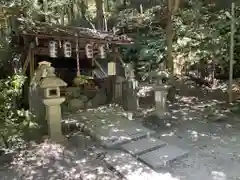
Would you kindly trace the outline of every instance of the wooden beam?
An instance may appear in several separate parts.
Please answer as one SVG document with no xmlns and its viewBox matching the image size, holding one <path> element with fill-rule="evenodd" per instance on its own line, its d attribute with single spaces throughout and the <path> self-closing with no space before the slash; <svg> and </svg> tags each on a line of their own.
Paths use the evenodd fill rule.
<svg viewBox="0 0 240 180">
<path fill-rule="evenodd" d="M 45 35 L 30 33 L 25 33 L 21 35 L 26 36 L 31 36 L 38 37 L 40 39 L 48 39 L 53 38 L 59 40 L 76 40 L 76 37 L 74 36 L 63 36 L 49 35 Z M 108 44 L 106 43 L 115 44 L 133 44 L 133 42 L 127 41 L 126 42 L 122 41 L 116 41 L 104 40 L 103 38 L 103 40 L 92 38 L 77 37 L 77 39 L 82 40 L 91 41 L 89 42 L 103 43 Z"/>
<path fill-rule="evenodd" d="M 23 69 L 23 74 L 25 75 L 26 74 L 26 70 L 27 70 L 30 59 L 29 56 L 30 56 L 29 53 L 29 51 L 26 59 L 24 62 Z"/>
<path fill-rule="evenodd" d="M 20 60 L 22 63 L 24 60 L 23 71 L 24 76 L 26 73 L 26 71 L 28 67 L 28 65 L 30 61 L 30 52 L 31 46 L 29 43 L 28 46 L 25 48 L 24 48 L 22 56 Z"/>
<path fill-rule="evenodd" d="M 93 60 L 100 70 L 101 70 L 105 77 L 109 76 L 108 75 L 103 69 L 101 65 L 99 63 L 94 57 Z"/>
<path fill-rule="evenodd" d="M 49 49 L 44 47 L 40 47 L 33 49 L 35 55 L 49 55 Z M 79 53 L 82 54 L 80 53 L 85 53 L 85 49 L 79 49 Z M 76 50 L 77 49 L 72 49 L 73 55 L 75 54 Z M 96 50 L 94 50 L 94 54 L 97 53 L 99 52 Z M 74 55 L 73 57 L 75 57 Z"/>
</svg>

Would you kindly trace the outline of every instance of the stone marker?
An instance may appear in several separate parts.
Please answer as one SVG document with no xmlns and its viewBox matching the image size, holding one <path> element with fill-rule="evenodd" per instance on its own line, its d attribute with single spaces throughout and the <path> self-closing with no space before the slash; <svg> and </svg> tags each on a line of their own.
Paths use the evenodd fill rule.
<svg viewBox="0 0 240 180">
<path fill-rule="evenodd" d="M 125 178 L 127 180 L 159 180 L 161 179 L 161 175 L 156 172 L 144 164 L 137 160 L 129 154 L 122 152 L 118 152 L 108 152 L 104 160 L 109 166 L 119 173 L 121 177 Z"/>
<path fill-rule="evenodd" d="M 159 169 L 160 168 L 168 165 L 173 161 L 183 157 L 184 156 L 188 154 L 188 152 L 179 148 L 175 147 L 176 146 L 172 146 L 166 145 L 168 146 L 165 146 L 156 150 L 149 152 L 140 156 L 139 155 L 139 159 L 150 166 L 155 169 Z"/>
<path fill-rule="evenodd" d="M 126 151 L 133 155 L 139 155 L 153 150 L 157 149 L 166 145 L 166 142 L 160 140 L 155 138 L 146 138 L 131 142 L 127 144 L 122 145 L 121 147 Z"/>
</svg>

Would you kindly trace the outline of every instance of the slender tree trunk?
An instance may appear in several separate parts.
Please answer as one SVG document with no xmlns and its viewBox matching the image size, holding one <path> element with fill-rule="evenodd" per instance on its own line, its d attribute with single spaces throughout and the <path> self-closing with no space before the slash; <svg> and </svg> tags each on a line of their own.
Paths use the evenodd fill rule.
<svg viewBox="0 0 240 180">
<path fill-rule="evenodd" d="M 45 14 L 45 20 L 46 22 L 50 22 L 50 17 L 47 15 L 48 11 L 48 1 L 47 0 L 43 0 L 43 10 Z"/>
<path fill-rule="evenodd" d="M 60 7 L 59 9 L 60 13 L 59 11 L 60 15 L 60 21 L 61 25 L 64 25 L 65 21 L 64 23 L 65 9 L 65 7 L 60 8 L 62 7 Z"/>
<path fill-rule="evenodd" d="M 81 4 L 79 5 L 82 18 L 86 19 L 86 12 L 88 8 L 88 6 L 84 0 L 83 0 L 79 3 Z"/>
<path fill-rule="evenodd" d="M 174 71 L 174 67 L 172 55 L 172 50 L 173 34 L 173 26 L 172 17 L 172 13 L 173 7 L 172 9 L 173 4 L 173 0 L 168 0 L 168 9 L 167 26 L 166 30 L 167 40 L 167 63 L 168 65 L 167 66 L 169 71 L 173 76 Z"/>
<path fill-rule="evenodd" d="M 67 8 L 68 18 L 68 23 L 69 25 L 72 21 L 72 14 L 71 7 L 68 6 Z"/>
<path fill-rule="evenodd" d="M 78 19 L 79 15 L 79 6 L 77 5 L 79 5 L 77 0 L 74 0 L 73 3 L 72 7 L 73 9 L 73 14 L 74 20 Z"/>
<path fill-rule="evenodd" d="M 97 12 L 97 29 L 100 30 L 104 30 L 104 5 L 103 0 L 95 0 Z"/>
<path fill-rule="evenodd" d="M 232 2 L 231 11 L 231 28 L 230 45 L 230 53 L 229 70 L 229 84 L 228 93 L 229 99 L 229 103 L 232 103 L 233 101 L 233 94 L 232 90 L 233 80 L 233 72 L 234 56 L 234 45 L 235 41 L 234 43 L 235 27 L 235 2 Z"/>
<path fill-rule="evenodd" d="M 172 86 L 169 90 L 168 97 L 167 97 L 169 101 L 173 102 L 175 100 L 176 88 L 176 83 L 174 77 L 174 67 L 173 52 L 172 54 L 173 48 L 172 49 L 173 39 L 173 18 L 174 12 L 178 9 L 180 4 L 180 0 L 168 0 L 168 9 L 167 26 L 166 30 L 167 38 L 167 67 L 171 75 L 170 82 L 170 83 Z"/>
</svg>

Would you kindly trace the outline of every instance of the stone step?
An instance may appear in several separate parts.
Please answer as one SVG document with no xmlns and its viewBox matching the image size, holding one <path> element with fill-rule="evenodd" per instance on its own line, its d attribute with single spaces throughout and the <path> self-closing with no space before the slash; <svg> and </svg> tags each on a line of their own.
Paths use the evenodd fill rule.
<svg viewBox="0 0 240 180">
<path fill-rule="evenodd" d="M 79 118 L 79 123 L 82 128 L 83 131 L 89 134 L 94 138 L 102 145 L 108 148 L 113 148 L 118 147 L 122 144 L 126 143 L 130 141 L 140 139 L 151 135 L 155 133 L 155 131 L 153 131 L 145 127 L 139 123 L 125 119 L 120 119 L 116 118 L 111 120 L 97 117 L 92 118 L 94 119 L 90 119 L 87 117 L 81 116 L 81 118 Z M 77 116 L 73 117 L 70 118 L 77 120 Z"/>
<path fill-rule="evenodd" d="M 102 145 L 109 148 L 116 147 L 117 147 L 125 143 L 127 143 L 133 140 L 135 140 L 143 138 L 149 135 L 152 131 L 144 128 L 136 127 L 128 127 L 130 128 L 125 128 L 119 129 L 115 128 L 109 129 L 104 129 L 100 128 L 96 129 L 96 133 L 101 142 Z"/>
<path fill-rule="evenodd" d="M 124 127 L 123 129 L 125 133 L 129 135 L 134 139 L 140 138 L 140 134 L 146 134 L 146 136 L 150 136 L 154 134 L 156 132 L 154 131 L 153 131 L 145 127 L 139 123 L 138 125 L 138 123 L 134 123 L 132 126 Z"/>
<path fill-rule="evenodd" d="M 165 175 L 164 174 L 160 174 L 156 172 L 146 165 L 142 163 L 132 156 L 130 154 L 122 152 L 118 152 L 110 153 L 108 152 L 104 160 L 108 165 L 109 167 L 113 169 L 123 178 L 127 180 L 161 180 L 159 179 L 166 180 L 164 179 L 173 180 L 173 178 L 171 178 L 169 179 L 169 175 L 168 176 L 167 174 L 168 178 L 164 177 Z"/>
<path fill-rule="evenodd" d="M 176 147 L 174 146 L 168 145 L 163 147 L 147 153 L 143 154 L 138 157 L 141 161 L 147 164 L 154 169 L 158 169 L 162 167 L 168 166 L 170 163 L 183 157 L 187 155 L 188 153 L 188 151 Z"/>
<path fill-rule="evenodd" d="M 78 167 L 80 171 L 79 176 L 81 180 L 100 180 L 98 179 L 107 180 L 120 180 L 120 179 L 113 171 L 109 170 L 105 163 L 95 160 L 88 160 L 84 161 L 85 160 L 78 162 Z"/>
<path fill-rule="evenodd" d="M 137 156 L 148 152 L 151 151 L 158 149 L 166 145 L 167 143 L 158 139 L 149 137 L 150 138 L 145 138 L 137 140 L 138 141 L 133 141 L 126 144 L 124 144 L 120 147 L 124 150 L 135 156 Z"/>
</svg>

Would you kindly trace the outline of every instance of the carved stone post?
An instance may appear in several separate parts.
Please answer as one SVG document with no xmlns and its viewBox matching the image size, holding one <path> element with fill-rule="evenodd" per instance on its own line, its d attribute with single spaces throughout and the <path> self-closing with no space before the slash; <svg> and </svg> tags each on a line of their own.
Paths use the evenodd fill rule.
<svg viewBox="0 0 240 180">
<path fill-rule="evenodd" d="M 154 88 L 155 96 L 156 114 L 159 118 L 163 118 L 166 117 L 167 113 L 166 103 L 168 91 L 171 86 L 164 83 L 163 84 L 163 79 L 168 77 L 169 75 L 164 71 L 160 71 L 156 73 L 152 76 L 155 76 L 156 80 L 156 82 Z"/>
<path fill-rule="evenodd" d="M 137 95 L 138 85 L 138 81 L 135 80 L 135 77 L 134 70 L 131 64 L 128 64 L 126 67 L 126 76 L 127 80 L 124 82 L 123 89 L 123 107 L 127 112 L 127 116 L 130 121 L 131 119 L 132 121 L 134 112 L 136 112 L 138 108 L 138 99 Z"/>
</svg>

